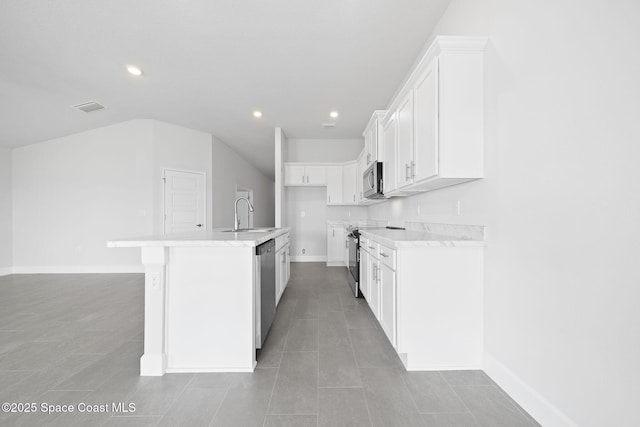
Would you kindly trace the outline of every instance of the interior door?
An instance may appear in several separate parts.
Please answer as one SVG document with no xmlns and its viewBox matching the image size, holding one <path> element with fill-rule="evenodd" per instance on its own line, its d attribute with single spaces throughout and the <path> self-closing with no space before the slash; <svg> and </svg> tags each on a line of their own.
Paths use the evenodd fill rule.
<svg viewBox="0 0 640 427">
<path fill-rule="evenodd" d="M 206 228 L 205 177 L 205 173 L 195 172 L 190 172 L 171 170 L 164 170 L 164 233 L 171 233 L 193 231 Z"/>
</svg>

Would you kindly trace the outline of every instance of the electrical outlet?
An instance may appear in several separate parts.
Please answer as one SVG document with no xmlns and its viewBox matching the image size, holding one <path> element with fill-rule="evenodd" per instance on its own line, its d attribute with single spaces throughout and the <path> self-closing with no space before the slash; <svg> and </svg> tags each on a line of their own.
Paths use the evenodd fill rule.
<svg viewBox="0 0 640 427">
<path fill-rule="evenodd" d="M 419 203 L 417 206 L 417 215 L 420 216 L 421 214 L 421 207 Z"/>
<path fill-rule="evenodd" d="M 461 216 L 461 202 L 462 201 L 458 200 L 454 203 L 453 210 L 453 215 L 456 216 Z"/>
<path fill-rule="evenodd" d="M 305 211 L 301 211 L 301 217 L 305 217 L 306 215 Z"/>
<path fill-rule="evenodd" d="M 306 249 L 303 248 L 302 250 L 302 254 L 305 254 L 306 253 Z"/>
</svg>

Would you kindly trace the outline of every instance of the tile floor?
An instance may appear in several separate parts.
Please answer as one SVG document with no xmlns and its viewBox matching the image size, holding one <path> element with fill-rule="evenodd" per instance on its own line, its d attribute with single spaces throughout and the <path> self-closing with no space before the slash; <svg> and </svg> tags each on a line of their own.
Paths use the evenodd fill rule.
<svg viewBox="0 0 640 427">
<path fill-rule="evenodd" d="M 139 358 L 142 352 L 143 308 L 143 275 L 19 275 L 0 277 L 0 402 L 37 403 L 38 412 L 18 415 L 0 412 L 0 425 L 33 426 L 285 426 L 527 426 L 539 425 L 481 371 L 405 372 L 364 301 L 351 296 L 344 268 L 327 268 L 321 263 L 292 264 L 292 275 L 264 348 L 258 355 L 258 368 L 252 374 L 169 374 L 160 378 L 139 376 Z M 50 405 L 79 404 L 110 406 L 112 402 L 135 403 L 135 412 L 81 412 L 45 414 L 39 411 L 43 402 Z"/>
</svg>

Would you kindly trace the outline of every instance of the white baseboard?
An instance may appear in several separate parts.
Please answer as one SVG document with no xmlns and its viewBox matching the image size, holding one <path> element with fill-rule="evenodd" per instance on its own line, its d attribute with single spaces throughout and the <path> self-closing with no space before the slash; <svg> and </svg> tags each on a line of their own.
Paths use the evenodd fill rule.
<svg viewBox="0 0 640 427">
<path fill-rule="evenodd" d="M 484 353 L 483 362 L 483 370 L 524 409 L 539 423 L 546 427 L 559 427 L 576 426 L 578 425 L 536 391 L 532 388 L 505 366 L 489 354 Z"/>
<path fill-rule="evenodd" d="M 84 274 L 107 273 L 144 273 L 144 265 L 110 266 L 102 265 L 104 266 L 14 266 L 12 269 L 12 274 Z"/>
<path fill-rule="evenodd" d="M 3 267 L 1 268 L 0 269 L 0 276 L 3 276 L 13 274 L 13 268 L 11 267 Z"/>
<path fill-rule="evenodd" d="M 291 262 L 326 262 L 326 256 L 310 256 L 303 255 L 299 256 L 290 256 Z"/>
<path fill-rule="evenodd" d="M 347 266 L 343 263 L 345 262 L 333 261 L 327 261 L 326 263 L 327 267 L 345 267 Z"/>
</svg>

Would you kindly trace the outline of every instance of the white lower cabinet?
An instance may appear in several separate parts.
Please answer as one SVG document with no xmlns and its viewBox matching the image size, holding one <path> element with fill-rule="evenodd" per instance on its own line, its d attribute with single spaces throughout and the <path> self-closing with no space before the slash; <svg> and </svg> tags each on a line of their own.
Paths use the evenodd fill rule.
<svg viewBox="0 0 640 427">
<path fill-rule="evenodd" d="M 398 353 L 407 370 L 480 369 L 482 357 L 482 280 L 483 246 L 400 245 L 393 248 L 387 240 L 381 244 L 375 240 L 374 234 L 363 231 L 361 251 L 361 291 L 389 340 Z"/>
<path fill-rule="evenodd" d="M 379 271 L 380 279 L 380 298 L 379 321 L 391 344 L 396 348 L 396 272 L 390 268 L 387 264 L 381 262 Z"/>
<path fill-rule="evenodd" d="M 368 301 L 369 297 L 370 276 L 368 267 L 369 259 L 369 255 L 368 251 L 364 250 L 361 245 L 360 255 L 360 259 L 359 284 L 360 292 L 364 298 Z M 362 244 L 362 238 L 361 241 Z"/>
<path fill-rule="evenodd" d="M 327 260 L 326 262 L 327 266 L 344 266 L 345 252 L 345 227 L 338 225 L 333 225 L 327 227 Z"/>
<path fill-rule="evenodd" d="M 379 319 L 379 293 L 380 287 L 379 260 L 375 258 L 373 253 L 370 253 L 368 261 L 368 271 L 370 279 L 369 282 L 369 297 L 367 301 L 371 310 L 376 318 Z"/>
<path fill-rule="evenodd" d="M 275 256 L 276 262 L 275 270 L 276 304 L 278 304 L 287 285 L 290 275 L 290 254 L 289 233 L 281 236 L 276 239 L 276 252 Z"/>
</svg>

